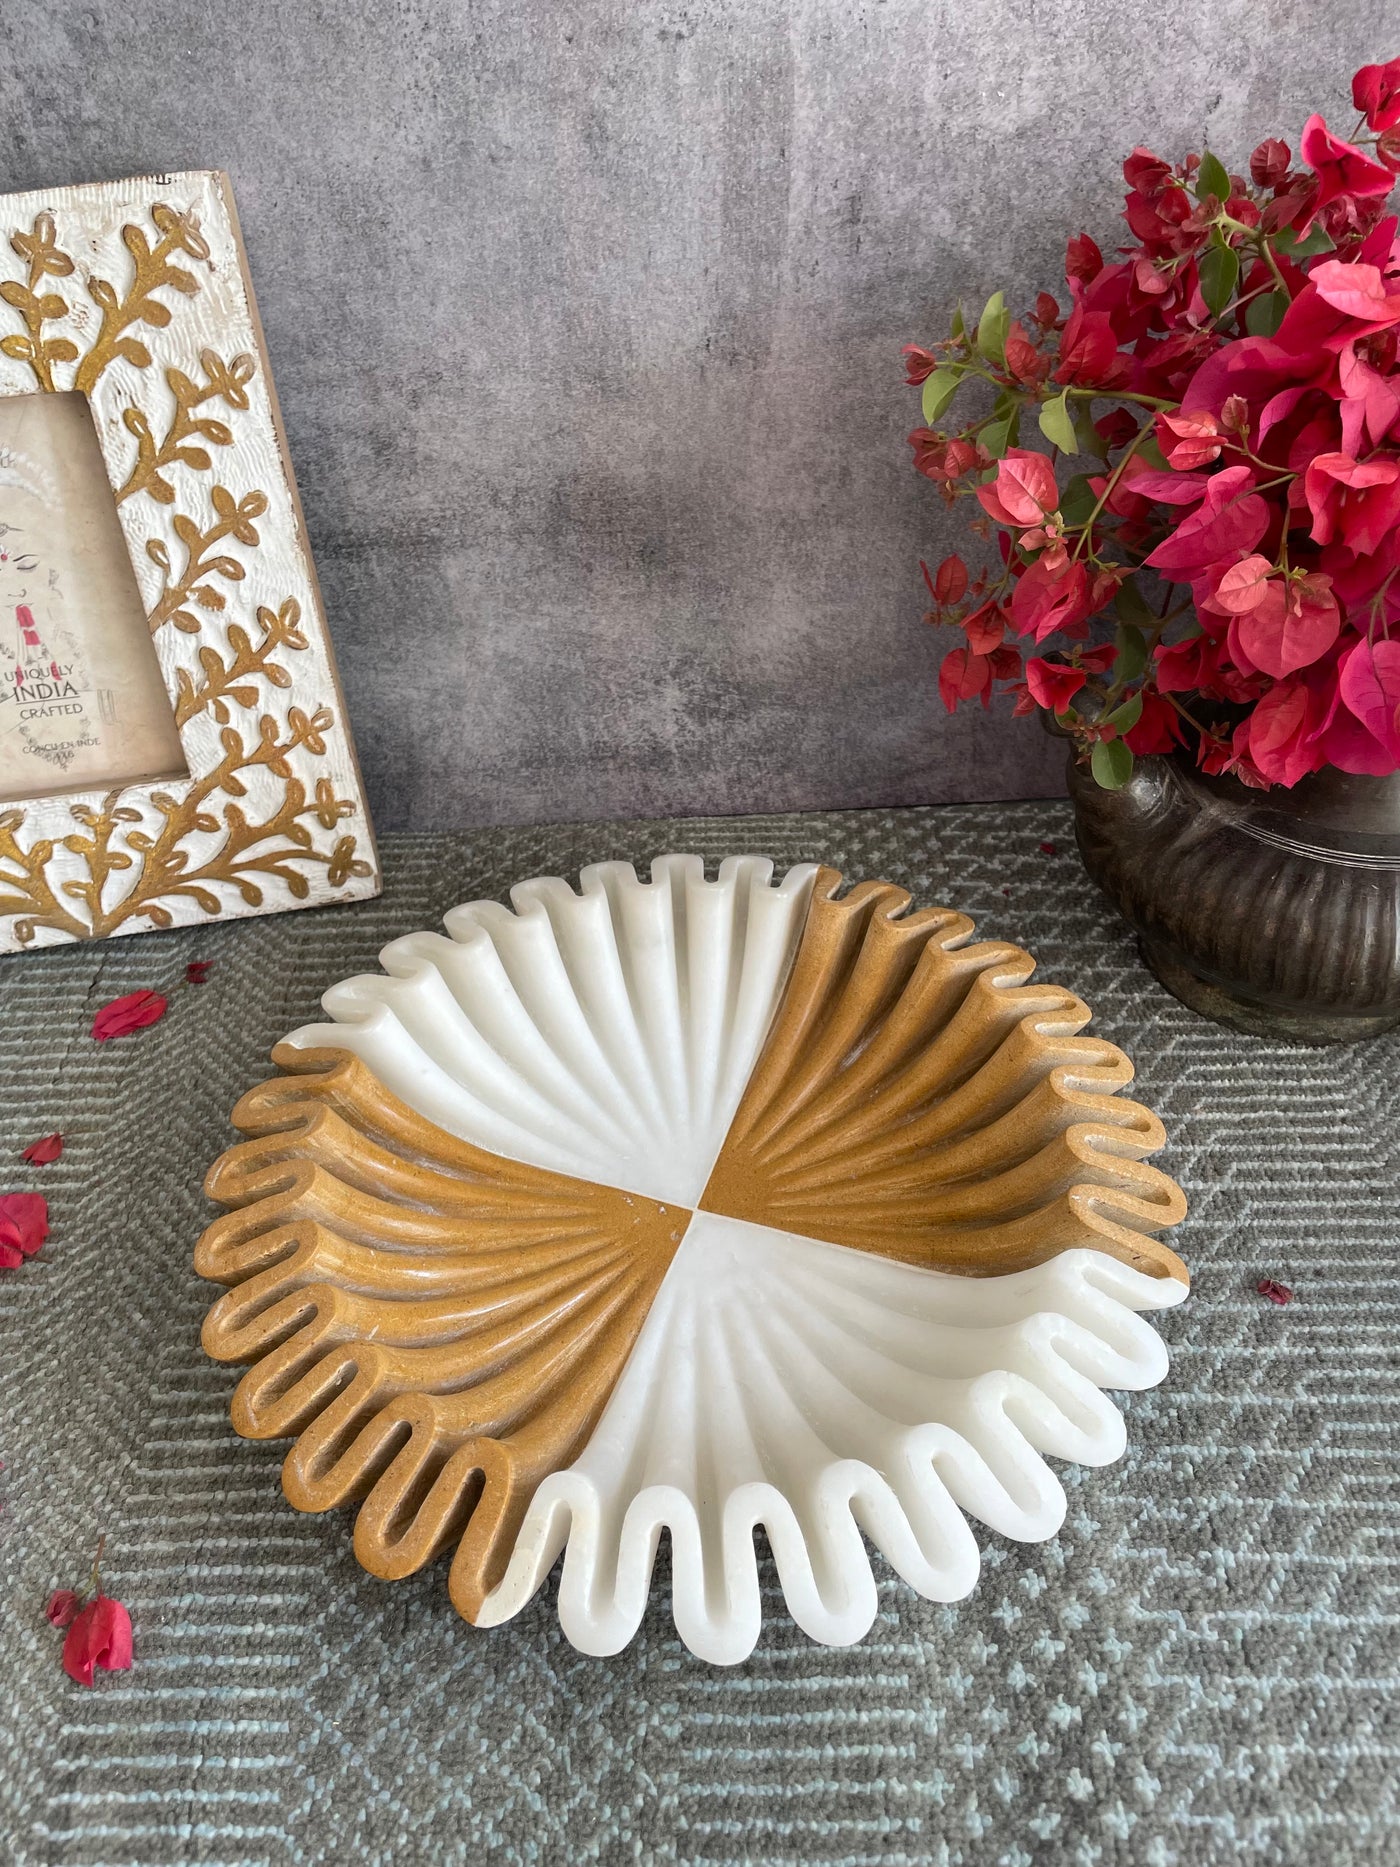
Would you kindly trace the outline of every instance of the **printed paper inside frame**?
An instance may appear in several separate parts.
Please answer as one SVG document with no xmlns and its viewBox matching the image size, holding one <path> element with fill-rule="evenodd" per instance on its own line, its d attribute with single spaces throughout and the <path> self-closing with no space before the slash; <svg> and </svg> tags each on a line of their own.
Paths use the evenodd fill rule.
<svg viewBox="0 0 1400 1867">
<path fill-rule="evenodd" d="M 52 436 L 88 408 L 167 700 L 127 649 L 116 676 L 84 670 L 78 630 L 55 651 L 39 604 L 14 600 L 20 588 L 71 596 L 76 567 L 46 565 L 21 527 L 0 533 L 0 671 L 10 687 L 0 720 L 22 690 L 29 753 L 41 737 L 36 699 L 86 705 L 89 720 L 63 740 L 47 729 L 32 793 L 11 783 L 0 799 L 0 952 L 372 896 L 381 888 L 378 862 L 227 179 L 221 172 L 191 172 L 0 197 L 0 398 L 55 396 L 54 404 L 0 404 L 0 416 L 44 414 L 52 465 L 64 463 Z M 178 752 L 165 719 L 140 717 L 139 695 L 126 712 L 146 745 L 126 772 L 98 782 L 54 769 L 120 728 L 118 697 L 137 693 L 139 672 L 174 715 Z M 0 443 L 0 501 L 53 497 L 54 475 Z M 179 766 L 181 775 L 129 783 L 129 772 Z M 127 566 L 97 582 L 119 602 Z M 113 649 L 119 632 L 104 622 L 95 640 Z M 138 620 L 139 655 L 150 650 Z"/>
</svg>

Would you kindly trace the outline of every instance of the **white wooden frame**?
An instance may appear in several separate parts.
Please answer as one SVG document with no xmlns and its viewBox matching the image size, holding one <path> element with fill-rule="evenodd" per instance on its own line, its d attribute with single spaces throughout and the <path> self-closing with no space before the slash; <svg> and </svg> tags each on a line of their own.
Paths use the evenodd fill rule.
<svg viewBox="0 0 1400 1867">
<path fill-rule="evenodd" d="M 191 172 L 0 197 L 0 396 L 78 389 L 87 397 L 190 774 L 177 780 L 0 803 L 0 952 L 375 895 L 381 886 L 377 857 L 226 175 Z"/>
</svg>

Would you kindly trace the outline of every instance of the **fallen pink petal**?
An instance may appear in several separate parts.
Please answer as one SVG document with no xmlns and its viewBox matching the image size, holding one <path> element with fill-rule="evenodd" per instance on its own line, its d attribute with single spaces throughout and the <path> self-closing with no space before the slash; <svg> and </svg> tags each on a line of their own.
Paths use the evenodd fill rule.
<svg viewBox="0 0 1400 1867">
<path fill-rule="evenodd" d="M 1052 857 L 1058 854 L 1057 846 L 1053 841 L 1045 840 L 1039 844 L 1040 853 Z"/>
<path fill-rule="evenodd" d="M 1281 1307 L 1286 1305 L 1292 1300 L 1293 1294 L 1292 1288 L 1272 1279 L 1265 1279 L 1260 1281 L 1257 1287 L 1258 1293 L 1272 1303 Z"/>
<path fill-rule="evenodd" d="M 31 1143 L 22 1150 L 22 1158 L 27 1162 L 38 1165 L 49 1164 L 55 1161 L 62 1155 L 64 1142 L 62 1134 L 56 1132 Z"/>
<path fill-rule="evenodd" d="M 66 1629 L 78 1613 L 80 1597 L 70 1589 L 54 1590 L 45 1608 L 45 1617 L 53 1626 Z"/>
<path fill-rule="evenodd" d="M 188 984 L 195 985 L 201 985 L 207 981 L 213 962 L 208 960 L 200 960 L 187 963 L 185 971 L 185 979 Z"/>
<path fill-rule="evenodd" d="M 150 989 L 144 989 L 113 1000 L 100 1009 L 93 1022 L 92 1035 L 99 1043 L 127 1035 L 158 1022 L 165 1014 L 168 1002 L 164 996 Z"/>
<path fill-rule="evenodd" d="M 0 1268 L 16 1268 L 24 1259 L 37 1253 L 49 1234 L 47 1199 L 36 1193 L 18 1192 L 0 1195 Z"/>
<path fill-rule="evenodd" d="M 121 1603 L 99 1593 L 73 1620 L 66 1635 L 62 1656 L 64 1669 L 75 1682 L 90 1687 L 94 1684 L 94 1670 L 127 1670 L 132 1664 L 132 1629 L 128 1611 Z"/>
</svg>

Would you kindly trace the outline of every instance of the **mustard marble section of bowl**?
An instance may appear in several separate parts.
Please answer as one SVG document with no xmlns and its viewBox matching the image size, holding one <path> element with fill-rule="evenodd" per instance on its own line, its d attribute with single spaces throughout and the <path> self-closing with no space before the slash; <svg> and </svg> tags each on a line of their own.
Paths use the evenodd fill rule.
<svg viewBox="0 0 1400 1867">
<path fill-rule="evenodd" d="M 413 934 L 384 949 L 384 970 L 328 991 L 330 1021 L 297 1031 L 273 1052 L 280 1074 L 242 1098 L 233 1119 L 246 1136 L 211 1169 L 207 1190 L 228 1208 L 199 1242 L 198 1269 L 227 1287 L 204 1325 L 210 1355 L 251 1364 L 234 1395 L 234 1427 L 252 1437 L 292 1437 L 283 1486 L 302 1510 L 357 1502 L 356 1555 L 376 1575 L 398 1577 L 451 1550 L 451 1599 L 482 1627 L 517 1613 L 563 1554 L 560 1612 L 567 1635 L 586 1652 L 615 1651 L 640 1624 L 661 1532 L 670 1532 L 675 1621 L 693 1651 L 720 1664 L 742 1659 L 760 1634 L 754 1527 L 766 1529 L 791 1612 L 817 1640 L 857 1640 L 875 1613 L 866 1536 L 922 1594 L 952 1600 L 974 1585 L 980 1560 L 968 1516 L 1025 1539 L 1053 1535 L 1065 1504 L 1045 1454 L 1101 1464 L 1123 1451 L 1123 1420 L 1103 1391 L 1160 1381 L 1166 1353 L 1140 1315 L 1185 1297 L 1186 1269 L 1157 1236 L 1185 1214 L 1179 1187 L 1145 1159 L 1166 1141 L 1157 1117 L 1122 1094 L 1133 1069 L 1119 1049 L 1083 1034 L 1090 1012 L 1071 991 L 1032 982 L 1034 961 L 949 908 L 912 912 L 905 891 L 803 864 L 778 881 L 765 858 L 732 857 L 709 879 L 698 857 L 664 856 L 644 883 L 623 863 L 584 870 L 578 890 L 549 877 L 448 915 L 448 936 Z"/>
</svg>

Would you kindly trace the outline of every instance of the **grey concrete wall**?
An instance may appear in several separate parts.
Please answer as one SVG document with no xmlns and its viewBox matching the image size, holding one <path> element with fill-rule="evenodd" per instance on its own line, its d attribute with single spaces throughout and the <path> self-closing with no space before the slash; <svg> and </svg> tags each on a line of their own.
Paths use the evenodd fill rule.
<svg viewBox="0 0 1400 1867">
<path fill-rule="evenodd" d="M 1057 283 L 1065 235 L 1084 225 L 1111 242 L 1121 157 L 1136 140 L 1174 154 L 1202 138 L 1241 161 L 1262 133 L 1292 134 L 1315 106 L 1346 127 L 1353 66 L 1400 51 L 1391 0 L 1040 0 L 688 0 L 360 0 L 341 6 L 285 0 L 5 0 L 0 9 L 0 189 L 201 165 L 231 170 L 371 798 L 384 828 L 664 812 L 714 812 L 1036 795 L 1059 788 L 1056 752 L 1027 721 L 942 713 L 933 685 L 938 645 L 922 625 L 917 557 L 941 555 L 962 532 L 909 467 L 903 437 L 917 417 L 898 368 L 901 343 L 943 331 L 952 300 Z"/>
</svg>

